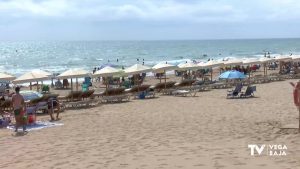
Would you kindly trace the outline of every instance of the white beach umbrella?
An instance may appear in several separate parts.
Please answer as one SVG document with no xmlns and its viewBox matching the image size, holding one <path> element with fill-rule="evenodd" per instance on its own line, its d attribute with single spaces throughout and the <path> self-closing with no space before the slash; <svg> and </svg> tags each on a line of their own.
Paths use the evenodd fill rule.
<svg viewBox="0 0 300 169">
<path fill-rule="evenodd" d="M 279 67 L 280 71 L 278 72 L 281 72 L 283 67 L 283 62 L 287 62 L 292 61 L 292 56 L 288 55 L 279 55 L 281 56 L 276 56 L 275 59 L 277 61 L 279 61 Z"/>
<path fill-rule="evenodd" d="M 281 61 L 285 62 L 290 61 L 292 60 L 292 56 L 286 55 L 278 55 L 280 56 L 276 56 L 275 59 L 277 61 Z"/>
<path fill-rule="evenodd" d="M 124 71 L 120 69 L 118 69 L 108 66 L 105 67 L 97 71 L 93 74 L 93 77 L 105 77 L 118 76 L 122 74 L 123 72 L 124 74 Z M 109 84 L 107 82 L 106 85 L 106 89 L 107 89 Z"/>
<path fill-rule="evenodd" d="M 86 77 L 90 76 L 89 72 L 85 71 L 87 70 L 81 69 L 70 69 L 66 71 L 57 76 L 58 78 L 65 79 L 70 78 L 71 80 L 71 89 L 73 92 L 73 86 L 72 79 L 75 78 L 76 78 L 76 90 L 78 90 L 78 78 Z"/>
<path fill-rule="evenodd" d="M 80 78 L 89 76 L 89 72 L 85 71 L 87 70 L 81 69 L 70 69 L 66 71 L 57 76 L 59 78 Z"/>
<path fill-rule="evenodd" d="M 33 71 L 26 73 L 14 80 L 13 81 L 14 85 L 15 84 L 30 83 L 30 90 L 32 89 L 31 87 L 31 83 L 33 82 L 37 82 L 37 90 L 39 90 L 38 86 L 38 82 L 41 81 L 50 79 L 49 78 L 49 76 L 48 76 L 43 72 L 38 71 L 34 70 Z"/>
<path fill-rule="evenodd" d="M 14 80 L 13 79 L 13 83 L 18 84 L 32 82 L 41 81 L 49 79 L 49 76 L 48 76 L 44 74 L 39 73 L 39 72 L 32 71 L 27 73 L 26 73 Z"/>
<path fill-rule="evenodd" d="M 224 61 L 224 65 L 231 66 L 235 66 L 244 64 L 242 63 L 244 62 L 240 59 L 229 59 L 228 61 Z"/>
<path fill-rule="evenodd" d="M 275 60 L 275 58 L 274 58 L 262 57 L 264 58 L 259 58 L 259 60 L 264 66 L 264 75 L 267 75 L 267 69 L 266 64 L 271 63 L 269 62 L 274 62 Z"/>
<path fill-rule="evenodd" d="M 166 62 L 167 63 L 160 62 L 162 63 L 159 63 L 152 67 L 154 73 L 164 73 L 165 75 L 165 86 L 166 84 L 166 71 L 169 71 L 177 69 L 178 67 L 174 65 L 169 64 Z M 160 84 L 161 82 L 161 75 L 160 77 Z"/>
<path fill-rule="evenodd" d="M 16 79 L 16 77 L 12 75 L 5 73 L 1 73 L 0 71 L 0 80 L 12 81 L 12 80 Z"/>
<path fill-rule="evenodd" d="M 119 75 L 124 71 L 119 69 L 118 69 L 108 66 L 105 67 L 100 70 L 96 71 L 93 75 L 95 77 L 100 77 L 98 76 L 103 77 L 108 77 L 112 76 Z"/>
<path fill-rule="evenodd" d="M 151 69 L 150 67 L 139 64 L 136 64 L 132 66 L 125 69 L 124 70 L 125 73 L 129 75 L 133 75 L 143 73 L 151 72 L 152 71 L 152 67 Z"/>
<path fill-rule="evenodd" d="M 185 62 L 187 63 L 182 63 L 178 65 L 179 70 L 195 70 L 200 68 L 200 66 L 195 63 L 191 62 Z"/>
<path fill-rule="evenodd" d="M 159 63 L 152 67 L 154 73 L 162 73 L 166 71 L 169 71 L 174 70 L 178 68 L 177 66 L 162 62 L 160 63 Z"/>
<path fill-rule="evenodd" d="M 211 60 L 205 63 L 202 63 L 201 65 L 201 63 L 197 65 L 200 65 L 200 67 L 209 68 L 211 69 L 211 82 L 213 78 L 213 68 L 215 67 L 219 67 L 224 65 L 224 63 L 216 60 Z"/>
</svg>

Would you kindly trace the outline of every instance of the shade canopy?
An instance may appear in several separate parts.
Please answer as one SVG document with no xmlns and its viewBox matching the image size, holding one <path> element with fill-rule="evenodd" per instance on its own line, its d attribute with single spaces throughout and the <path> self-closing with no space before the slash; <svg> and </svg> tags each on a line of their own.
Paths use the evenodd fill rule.
<svg viewBox="0 0 300 169">
<path fill-rule="evenodd" d="M 221 79 L 243 79 L 247 76 L 243 75 L 245 74 L 238 71 L 234 70 L 232 71 L 227 71 L 223 73 L 218 77 Z"/>
<path fill-rule="evenodd" d="M 254 64 L 258 64 L 263 63 L 257 58 L 247 58 L 243 60 L 243 64 L 248 65 Z"/>
<path fill-rule="evenodd" d="M 200 64 L 202 63 L 197 64 L 202 67 L 202 66 L 205 67 L 210 67 L 210 68 L 223 66 L 224 64 L 225 63 L 215 60 L 211 60 L 205 63 Z"/>
<path fill-rule="evenodd" d="M 34 70 L 34 71 L 29 72 L 24 74 L 13 81 L 13 83 L 17 84 L 24 83 L 33 82 L 47 80 L 49 79 L 49 76 L 43 72 Z"/>
<path fill-rule="evenodd" d="M 6 73 L 1 73 L 0 71 L 0 80 L 11 81 L 15 79 L 17 77 L 15 77 L 11 75 Z"/>
<path fill-rule="evenodd" d="M 174 70 L 178 68 L 177 66 L 166 63 L 159 63 L 157 64 L 151 68 L 154 70 L 152 71 L 156 73 L 161 73 L 165 71 L 169 71 Z"/>
<path fill-rule="evenodd" d="M 200 67 L 200 66 L 192 62 L 188 62 L 186 63 L 182 63 L 178 65 L 179 70 L 193 70 L 201 68 Z"/>
<path fill-rule="evenodd" d="M 78 78 L 87 77 L 89 76 L 89 72 L 85 71 L 87 70 L 79 69 L 72 69 L 68 70 L 64 72 L 57 76 L 59 78 Z"/>
<path fill-rule="evenodd" d="M 260 58 L 259 61 L 262 63 L 267 63 L 275 61 L 275 59 L 273 58 L 262 57 L 264 58 Z"/>
<path fill-rule="evenodd" d="M 243 63 L 244 62 L 240 59 L 231 59 L 227 61 L 224 61 L 224 65 L 231 66 L 242 65 Z"/>
<path fill-rule="evenodd" d="M 277 61 L 283 61 L 284 62 L 293 60 L 292 59 L 292 57 L 288 55 L 279 55 L 281 56 L 276 56 L 275 59 Z"/>
<path fill-rule="evenodd" d="M 97 71 L 93 74 L 94 78 L 95 76 L 98 77 L 96 76 L 107 77 L 111 76 L 120 75 L 123 71 L 124 70 L 117 69 L 110 66 L 107 66 Z"/>
<path fill-rule="evenodd" d="M 150 72 L 152 71 L 152 67 L 151 69 L 150 67 L 139 64 L 136 64 L 132 66 L 125 69 L 124 72 L 129 75 L 131 75 Z"/>
</svg>

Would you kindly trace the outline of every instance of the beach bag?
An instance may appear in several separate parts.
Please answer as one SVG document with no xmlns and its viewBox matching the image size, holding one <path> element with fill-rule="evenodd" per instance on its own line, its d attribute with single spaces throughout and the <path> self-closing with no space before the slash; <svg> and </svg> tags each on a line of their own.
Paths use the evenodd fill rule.
<svg viewBox="0 0 300 169">
<path fill-rule="evenodd" d="M 141 99 L 145 99 L 145 92 L 141 92 L 139 95 L 140 100 Z"/>
<path fill-rule="evenodd" d="M 10 116 L 6 115 L 3 115 L 1 119 L 0 117 L 0 128 L 4 128 L 8 126 L 11 122 Z"/>
</svg>

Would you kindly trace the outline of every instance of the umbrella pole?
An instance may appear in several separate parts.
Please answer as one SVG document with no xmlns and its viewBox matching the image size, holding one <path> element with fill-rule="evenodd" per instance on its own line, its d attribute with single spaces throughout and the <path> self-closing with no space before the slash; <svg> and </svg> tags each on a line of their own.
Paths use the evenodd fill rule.
<svg viewBox="0 0 300 169">
<path fill-rule="evenodd" d="M 213 80 L 213 68 L 211 66 L 211 83 Z"/>
<path fill-rule="evenodd" d="M 161 82 L 161 73 L 160 75 L 160 84 Z"/>
<path fill-rule="evenodd" d="M 165 78 L 165 90 L 166 88 L 166 70 L 164 70 Z"/>
<path fill-rule="evenodd" d="M 29 86 L 31 91 L 32 89 L 32 82 L 31 81 Z"/>
<path fill-rule="evenodd" d="M 71 80 L 71 93 L 73 93 L 73 86 L 72 77 Z M 72 98 L 71 98 L 73 102 L 73 94 L 71 94 L 72 96 Z"/>
<path fill-rule="evenodd" d="M 37 80 L 37 92 L 39 92 L 39 85 Z"/>
<path fill-rule="evenodd" d="M 76 78 L 76 91 L 78 91 L 78 78 Z"/>
</svg>

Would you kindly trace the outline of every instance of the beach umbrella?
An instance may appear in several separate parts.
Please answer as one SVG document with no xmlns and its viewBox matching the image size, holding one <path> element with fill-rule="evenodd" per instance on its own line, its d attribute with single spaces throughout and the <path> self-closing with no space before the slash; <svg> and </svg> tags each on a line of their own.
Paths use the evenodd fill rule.
<svg viewBox="0 0 300 169">
<path fill-rule="evenodd" d="M 165 89 L 166 87 L 166 71 L 169 71 L 177 69 L 178 67 L 174 65 L 170 64 L 166 63 L 168 62 L 163 63 L 165 62 L 160 62 L 162 63 L 159 63 L 152 67 L 154 73 L 164 73 L 165 75 Z M 161 75 L 160 77 L 160 84 L 161 82 Z"/>
<path fill-rule="evenodd" d="M 14 85 L 15 84 L 30 83 L 30 90 L 32 90 L 31 83 L 33 82 L 37 82 L 37 90 L 39 90 L 38 86 L 38 82 L 41 81 L 50 79 L 49 78 L 49 76 L 42 71 L 33 70 L 33 71 L 26 73 L 14 80 L 13 81 Z"/>
<path fill-rule="evenodd" d="M 257 58 L 247 58 L 243 59 L 243 64 L 246 65 L 250 65 L 248 66 L 259 64 L 261 63 L 259 59 Z M 251 69 L 250 67 L 249 77 L 250 79 L 251 73 Z"/>
<path fill-rule="evenodd" d="M 119 75 L 120 75 L 125 71 L 118 69 L 114 68 L 110 66 L 107 66 L 97 71 L 93 74 L 93 77 L 109 77 Z M 108 82 L 106 82 L 106 90 L 108 87 Z"/>
<path fill-rule="evenodd" d="M 271 63 L 269 62 L 273 62 L 276 60 L 274 58 L 262 57 L 264 58 L 260 58 L 259 61 L 264 64 L 264 75 L 267 75 L 267 69 L 266 64 Z"/>
<path fill-rule="evenodd" d="M 178 66 L 178 70 L 188 70 L 190 74 L 191 69 L 192 70 L 195 70 L 200 69 L 200 66 L 195 63 L 191 62 L 185 62 L 187 63 L 182 63 L 178 65 L 176 66 Z M 183 76 L 182 77 L 183 79 Z"/>
<path fill-rule="evenodd" d="M 282 64 L 283 62 L 287 62 L 292 61 L 292 57 L 289 55 L 278 55 L 280 56 L 276 56 L 275 59 L 275 60 L 280 62 L 279 63 L 280 73 L 282 70 Z"/>
<path fill-rule="evenodd" d="M 245 77 L 244 73 L 238 72 L 240 71 L 232 70 L 231 71 L 227 71 L 223 73 L 218 77 L 221 79 L 244 79 Z"/>
<path fill-rule="evenodd" d="M 139 64 L 134 64 L 134 65 L 125 69 L 124 70 L 125 73 L 129 75 L 133 75 L 143 73 L 151 72 L 152 71 L 152 67 L 151 69 L 150 67 Z"/>
<path fill-rule="evenodd" d="M 197 64 L 201 67 L 207 68 L 211 68 L 211 80 L 212 82 L 213 74 L 213 68 L 223 66 L 224 64 L 225 63 L 215 60 L 211 60 L 205 63 L 200 64 L 202 63 Z"/>
<path fill-rule="evenodd" d="M 75 78 L 76 78 L 76 90 L 78 90 L 78 78 L 87 77 L 89 76 L 89 72 L 85 71 L 87 70 L 81 69 L 70 69 L 66 71 L 57 76 L 59 78 L 63 79 L 70 78 L 71 80 L 71 91 L 73 91 L 73 86 L 72 79 Z"/>
<path fill-rule="evenodd" d="M 123 71 L 124 70 L 117 69 L 110 66 L 107 66 L 97 71 L 92 75 L 95 77 L 99 77 L 97 76 L 103 77 L 107 77 L 121 74 Z"/>
<path fill-rule="evenodd" d="M 17 78 L 12 75 L 5 73 L 1 73 L 0 71 L 0 80 L 11 81 L 15 79 Z"/>
<path fill-rule="evenodd" d="M 200 66 L 195 63 L 191 62 L 185 62 L 187 63 L 182 63 L 178 65 L 179 70 L 195 70 L 200 68 Z"/>
</svg>

